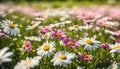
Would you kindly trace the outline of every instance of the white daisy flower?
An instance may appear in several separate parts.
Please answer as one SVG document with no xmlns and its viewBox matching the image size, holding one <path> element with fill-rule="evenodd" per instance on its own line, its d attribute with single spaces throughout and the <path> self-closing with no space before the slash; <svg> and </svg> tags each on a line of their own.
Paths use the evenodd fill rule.
<svg viewBox="0 0 120 69">
<path fill-rule="evenodd" d="M 15 35 L 14 36 L 18 35 L 20 31 L 19 28 L 15 27 L 18 26 L 14 24 L 13 21 L 9 20 L 5 19 L 7 20 L 3 20 L 1 24 L 1 28 L 2 27 L 4 32 L 11 35 Z"/>
<path fill-rule="evenodd" d="M 33 58 L 31 58 L 27 57 L 26 60 L 21 60 L 21 61 L 16 64 L 18 65 L 15 65 L 14 69 L 27 69 L 34 68 L 34 67 L 39 65 L 39 62 L 41 58 L 42 57 L 36 56 Z"/>
<path fill-rule="evenodd" d="M 108 33 L 111 34 L 115 32 L 109 30 L 105 30 L 105 33 Z"/>
<path fill-rule="evenodd" d="M 51 38 L 52 35 L 51 32 L 46 32 L 48 33 L 43 34 L 45 35 L 41 34 L 40 33 L 40 37 L 43 39 L 47 39 Z"/>
<path fill-rule="evenodd" d="M 84 69 L 85 67 L 78 66 L 77 69 Z"/>
<path fill-rule="evenodd" d="M 13 60 L 10 58 L 9 57 L 14 53 L 10 52 L 8 52 L 6 51 L 10 48 L 6 47 L 1 50 L 0 51 L 0 64 L 4 62 L 9 62 Z"/>
<path fill-rule="evenodd" d="M 118 67 L 117 63 L 114 62 L 114 63 L 107 68 L 108 69 L 118 69 Z"/>
<path fill-rule="evenodd" d="M 51 55 L 51 52 L 52 54 L 54 50 L 55 51 L 54 45 L 55 47 L 55 42 L 50 42 L 46 41 L 41 47 L 40 45 L 38 49 L 37 50 L 37 54 L 41 56 L 46 56 L 47 57 Z"/>
<path fill-rule="evenodd" d="M 65 20 L 67 21 L 59 22 L 61 23 L 51 24 L 48 26 L 53 27 L 65 26 L 65 24 L 70 24 L 72 22 L 69 20 Z"/>
<path fill-rule="evenodd" d="M 110 49 L 111 49 L 110 53 L 116 52 L 120 53 L 120 43 L 117 43 L 113 45 L 110 45 Z"/>
<path fill-rule="evenodd" d="M 80 26 L 79 28 L 87 30 L 92 28 L 94 26 L 92 25 L 86 25 L 84 26 Z"/>
<path fill-rule="evenodd" d="M 116 25 L 117 23 L 118 22 L 106 21 L 103 23 L 103 26 L 107 27 L 107 26 L 111 27 Z"/>
<path fill-rule="evenodd" d="M 57 52 L 54 56 L 54 58 L 50 61 L 54 63 L 54 67 L 55 65 L 66 66 L 67 64 L 71 64 L 73 59 L 75 58 L 75 54 L 63 51 L 59 51 L 61 52 Z"/>
<path fill-rule="evenodd" d="M 90 38 L 84 37 L 86 38 L 81 38 L 83 39 L 79 40 L 79 42 L 81 45 L 85 45 L 84 49 L 91 50 L 93 49 L 94 50 L 100 46 L 100 41 L 96 41 L 95 38 Z"/>
<path fill-rule="evenodd" d="M 82 30 L 79 25 L 74 25 L 70 27 L 67 28 L 70 30 L 76 30 L 74 31 Z"/>
<path fill-rule="evenodd" d="M 60 23 L 55 23 L 57 24 L 52 24 L 48 25 L 52 28 L 55 27 L 59 27 L 60 25 Z"/>
<path fill-rule="evenodd" d="M 65 20 L 67 21 L 64 21 L 61 23 L 65 24 L 69 24 L 73 21 L 69 20 Z"/>
<path fill-rule="evenodd" d="M 38 27 L 41 22 L 42 21 L 36 21 L 35 24 L 31 25 L 33 26 L 29 26 L 28 25 L 27 30 L 31 30 L 36 28 L 37 27 Z"/>
<path fill-rule="evenodd" d="M 23 37 L 27 40 L 36 41 L 41 41 L 41 38 L 37 36 L 32 36 L 30 37 L 27 36 Z"/>
</svg>

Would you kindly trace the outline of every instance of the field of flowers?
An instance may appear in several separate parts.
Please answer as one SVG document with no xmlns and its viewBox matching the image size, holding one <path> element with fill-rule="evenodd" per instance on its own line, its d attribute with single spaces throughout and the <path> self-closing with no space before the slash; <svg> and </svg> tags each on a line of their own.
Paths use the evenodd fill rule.
<svg viewBox="0 0 120 69">
<path fill-rule="evenodd" d="M 80 7 L 64 8 L 66 7 L 56 8 L 42 9 L 42 10 L 27 6 L 14 5 L 0 4 L 0 69 L 119 69 L 120 67 L 120 22 L 120 6 L 97 5 L 86 7 Z"/>
</svg>

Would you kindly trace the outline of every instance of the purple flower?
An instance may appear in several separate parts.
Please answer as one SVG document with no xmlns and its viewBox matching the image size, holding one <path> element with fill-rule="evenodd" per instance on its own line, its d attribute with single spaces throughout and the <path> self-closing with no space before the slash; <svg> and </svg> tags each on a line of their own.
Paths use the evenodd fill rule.
<svg viewBox="0 0 120 69">
<path fill-rule="evenodd" d="M 5 39 L 9 38 L 9 35 L 4 33 L 4 32 L 0 30 L 0 37 L 7 38 Z"/>
<path fill-rule="evenodd" d="M 115 36 L 120 36 L 120 30 L 118 30 L 114 32 L 111 34 Z"/>
<path fill-rule="evenodd" d="M 44 34 L 51 30 L 51 27 L 49 26 L 45 26 L 45 27 L 37 31 L 41 34 Z"/>
<path fill-rule="evenodd" d="M 95 21 L 92 19 L 84 19 L 83 22 L 85 24 L 91 24 Z"/>
<path fill-rule="evenodd" d="M 120 39 L 115 39 L 115 41 L 114 39 L 115 43 L 120 43 Z"/>
<path fill-rule="evenodd" d="M 30 41 L 24 41 L 23 43 L 23 47 L 27 52 L 28 50 L 28 52 L 32 50 L 32 46 Z"/>
<path fill-rule="evenodd" d="M 79 58 L 80 56 L 80 59 L 88 61 L 93 59 L 93 56 L 89 54 L 85 53 L 84 54 L 80 54 Z"/>
<path fill-rule="evenodd" d="M 65 45 L 70 47 L 73 48 L 77 47 L 79 45 L 77 41 L 73 40 L 70 38 L 65 38 L 64 40 L 63 38 L 63 42 Z"/>
<path fill-rule="evenodd" d="M 103 47 L 101 48 L 105 49 L 109 48 L 109 44 L 108 43 L 104 43 L 100 45 Z"/>
<path fill-rule="evenodd" d="M 56 29 L 52 30 L 52 34 L 54 38 L 56 38 L 63 39 L 67 37 L 65 33 L 61 30 L 54 30 Z"/>
</svg>

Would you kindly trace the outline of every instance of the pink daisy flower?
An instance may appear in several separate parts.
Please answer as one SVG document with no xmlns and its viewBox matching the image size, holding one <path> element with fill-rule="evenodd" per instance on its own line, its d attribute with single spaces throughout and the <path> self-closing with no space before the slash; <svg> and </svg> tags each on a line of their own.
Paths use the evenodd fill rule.
<svg viewBox="0 0 120 69">
<path fill-rule="evenodd" d="M 51 30 L 51 27 L 49 26 L 45 26 L 45 27 L 37 31 L 41 34 L 44 34 Z"/>
<path fill-rule="evenodd" d="M 52 34 L 54 38 L 56 38 L 63 39 L 67 37 L 65 33 L 61 30 L 54 30 L 56 29 L 52 30 Z"/>
<path fill-rule="evenodd" d="M 93 56 L 89 54 L 85 53 L 84 54 L 80 54 L 79 58 L 80 56 L 80 59 L 88 61 L 93 59 Z"/>
<path fill-rule="evenodd" d="M 23 47 L 27 52 L 28 50 L 28 52 L 32 50 L 32 46 L 30 41 L 26 41 L 26 39 L 23 43 Z"/>
<path fill-rule="evenodd" d="M 80 44 L 76 41 L 70 38 L 66 38 L 62 40 L 65 45 L 70 47 L 73 48 L 80 46 L 78 45 Z"/>
<path fill-rule="evenodd" d="M 108 49 L 110 45 L 108 43 L 104 43 L 100 45 L 102 46 L 101 47 L 104 49 Z"/>
</svg>

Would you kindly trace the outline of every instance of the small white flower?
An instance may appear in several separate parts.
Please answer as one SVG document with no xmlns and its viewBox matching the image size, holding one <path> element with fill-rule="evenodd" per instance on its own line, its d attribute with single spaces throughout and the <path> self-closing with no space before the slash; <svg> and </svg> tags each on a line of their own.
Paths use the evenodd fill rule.
<svg viewBox="0 0 120 69">
<path fill-rule="evenodd" d="M 69 20 L 65 20 L 67 21 L 64 21 L 61 23 L 65 24 L 69 24 L 73 21 Z"/>
<path fill-rule="evenodd" d="M 85 67 L 78 66 L 77 69 L 84 69 Z"/>
<path fill-rule="evenodd" d="M 56 53 L 51 61 L 52 63 L 53 61 L 55 67 L 55 65 L 66 66 L 67 64 L 71 64 L 73 59 L 75 58 L 75 54 L 63 51 L 58 52 Z"/>
<path fill-rule="evenodd" d="M 105 21 L 104 24 L 104 25 L 108 25 L 108 26 L 112 27 L 116 25 L 116 22 L 109 21 Z"/>
<path fill-rule="evenodd" d="M 111 49 L 110 53 L 116 52 L 120 53 L 120 43 L 117 43 L 113 45 L 110 45 L 110 49 Z"/>
<path fill-rule="evenodd" d="M 21 60 L 21 61 L 16 64 L 18 65 L 15 65 L 14 69 L 27 69 L 34 68 L 34 67 L 39 65 L 39 62 L 41 58 L 42 57 L 36 56 L 33 58 L 31 58 L 27 57 L 26 60 Z"/>
<path fill-rule="evenodd" d="M 70 27 L 67 28 L 70 30 L 79 31 L 77 30 L 82 30 L 79 25 L 74 25 Z"/>
<path fill-rule="evenodd" d="M 18 26 L 14 24 L 13 21 L 9 20 L 5 19 L 7 20 L 3 20 L 1 24 L 1 28 L 2 27 L 4 32 L 8 34 L 13 35 L 15 36 L 19 34 L 20 32 L 19 28 L 15 27 Z"/>
<path fill-rule="evenodd" d="M 90 38 L 84 37 L 86 38 L 81 38 L 83 39 L 79 40 L 79 42 L 81 45 L 85 45 L 84 49 L 91 50 L 93 49 L 94 50 L 100 46 L 100 41 L 96 41 L 95 38 Z"/>
<path fill-rule="evenodd" d="M 30 37 L 27 36 L 23 37 L 27 40 L 36 41 L 41 41 L 41 38 L 38 36 L 32 36 Z"/>
<path fill-rule="evenodd" d="M 92 25 L 86 25 L 84 26 L 80 26 L 79 28 L 87 30 L 92 28 L 94 26 Z"/>
<path fill-rule="evenodd" d="M 31 25 L 33 26 L 29 26 L 28 25 L 27 30 L 31 30 L 36 28 L 37 27 L 38 27 L 41 22 L 42 21 L 36 21 L 35 24 Z"/>
<path fill-rule="evenodd" d="M 105 33 L 108 33 L 111 34 L 115 32 L 109 30 L 105 30 Z"/>
<path fill-rule="evenodd" d="M 8 58 L 14 53 L 10 52 L 8 52 L 6 51 L 10 48 L 6 47 L 1 50 L 0 51 L 0 64 L 4 62 L 8 62 L 12 61 L 11 58 Z"/>
<path fill-rule="evenodd" d="M 54 42 L 50 42 L 46 41 L 41 47 L 40 45 L 38 49 L 37 50 L 37 54 L 41 56 L 46 56 L 47 57 L 51 55 L 51 52 L 52 54 L 54 50 L 55 52 L 55 47 L 54 49 L 55 43 Z"/>
<path fill-rule="evenodd" d="M 48 33 L 38 35 L 43 39 L 47 39 L 51 38 L 52 35 L 51 32 L 46 32 Z"/>
<path fill-rule="evenodd" d="M 117 63 L 114 62 L 114 63 L 107 68 L 108 69 L 118 69 L 118 67 Z"/>
</svg>

